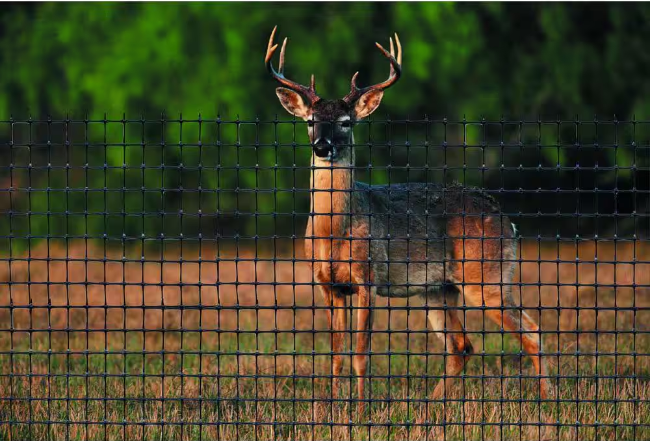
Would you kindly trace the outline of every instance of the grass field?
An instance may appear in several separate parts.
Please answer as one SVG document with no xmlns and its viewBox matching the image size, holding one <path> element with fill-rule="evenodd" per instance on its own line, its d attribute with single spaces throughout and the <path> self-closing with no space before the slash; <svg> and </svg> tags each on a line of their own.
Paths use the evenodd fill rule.
<svg viewBox="0 0 653 441">
<path fill-rule="evenodd" d="M 515 280 L 527 283 L 515 296 L 527 307 L 546 307 L 529 313 L 541 323 L 543 346 L 556 394 L 547 402 L 539 402 L 531 361 L 520 356 L 517 340 L 503 335 L 477 311 L 465 312 L 464 319 L 476 351 L 449 401 L 426 401 L 443 370 L 442 344 L 426 332 L 426 317 L 415 298 L 406 309 L 406 300 L 377 299 L 371 376 L 368 380 L 369 414 L 359 415 L 349 399 L 355 397 L 348 356 L 341 388 L 332 398 L 326 374 L 330 372 L 329 343 L 325 313 L 308 308 L 323 305 L 320 294 L 313 296 L 307 264 L 288 261 L 251 261 L 255 252 L 240 249 L 236 263 L 233 251 L 202 247 L 202 263 L 197 263 L 198 249 L 183 247 L 183 259 L 197 261 L 179 264 L 180 248 L 170 247 L 164 256 L 177 262 L 157 263 L 161 254 L 146 255 L 146 262 L 121 260 L 121 252 L 107 251 L 107 256 L 119 262 L 83 261 L 105 257 L 103 248 L 72 244 L 66 248 L 53 242 L 31 250 L 29 261 L 0 262 L 0 440 L 47 439 L 174 439 L 267 440 L 278 439 L 491 440 L 602 440 L 649 439 L 650 406 L 649 333 L 650 311 L 649 244 L 582 243 L 539 248 L 535 242 L 521 245 L 522 264 Z M 574 263 L 577 256 L 583 261 L 607 263 Z"/>
</svg>

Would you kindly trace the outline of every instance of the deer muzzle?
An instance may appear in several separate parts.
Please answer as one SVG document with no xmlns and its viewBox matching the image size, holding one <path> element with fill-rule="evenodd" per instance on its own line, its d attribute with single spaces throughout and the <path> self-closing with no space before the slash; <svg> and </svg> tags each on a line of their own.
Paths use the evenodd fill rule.
<svg viewBox="0 0 653 441">
<path fill-rule="evenodd" d="M 331 139 L 325 137 L 317 138 L 313 144 L 313 150 L 316 156 L 323 158 L 328 158 L 333 159 L 335 151 L 334 146 Z"/>
</svg>

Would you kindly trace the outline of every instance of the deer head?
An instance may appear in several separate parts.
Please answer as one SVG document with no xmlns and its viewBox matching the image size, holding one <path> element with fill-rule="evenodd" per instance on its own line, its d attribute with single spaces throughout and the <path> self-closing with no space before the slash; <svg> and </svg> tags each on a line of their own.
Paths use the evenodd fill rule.
<svg viewBox="0 0 653 441">
<path fill-rule="evenodd" d="M 288 79 L 284 75 L 284 66 L 287 37 L 283 42 L 280 53 L 279 70 L 275 71 L 271 59 L 279 44 L 273 44 L 276 31 L 276 25 L 269 40 L 265 61 L 268 70 L 274 78 L 284 86 L 276 89 L 277 96 L 285 109 L 291 114 L 307 121 L 309 138 L 313 149 L 313 154 L 316 159 L 324 161 L 353 161 L 353 153 L 350 148 L 354 144 L 352 127 L 355 122 L 372 114 L 378 107 L 382 99 L 384 90 L 396 83 L 401 74 L 402 49 L 396 33 L 397 55 L 396 59 L 392 37 L 390 40 L 390 48 L 389 52 L 378 43 L 375 44 L 390 62 L 390 75 L 384 82 L 359 89 L 356 83 L 358 72 L 354 74 L 351 80 L 351 90 L 344 98 L 335 100 L 322 99 L 316 93 L 314 76 L 312 76 L 310 86 L 304 86 Z"/>
</svg>

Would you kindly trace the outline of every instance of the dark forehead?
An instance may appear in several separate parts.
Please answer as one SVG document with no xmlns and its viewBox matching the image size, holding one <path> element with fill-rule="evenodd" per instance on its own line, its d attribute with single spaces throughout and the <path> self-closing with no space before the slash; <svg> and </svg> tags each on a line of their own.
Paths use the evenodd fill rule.
<svg viewBox="0 0 653 441">
<path fill-rule="evenodd" d="M 349 113 L 349 108 L 347 104 L 341 99 L 337 100 L 326 100 L 322 99 L 313 106 L 313 112 L 314 116 L 322 120 L 335 120 L 340 117 Z"/>
</svg>

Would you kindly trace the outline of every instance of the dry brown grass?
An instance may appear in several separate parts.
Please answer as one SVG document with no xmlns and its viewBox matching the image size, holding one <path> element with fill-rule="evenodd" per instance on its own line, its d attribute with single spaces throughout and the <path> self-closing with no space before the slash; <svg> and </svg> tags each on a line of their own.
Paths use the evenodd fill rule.
<svg viewBox="0 0 653 441">
<path fill-rule="evenodd" d="M 474 357 L 457 392 L 466 402 L 424 402 L 442 370 L 442 345 L 423 331 L 428 327 L 418 299 L 411 299 L 409 310 L 405 300 L 377 299 L 373 343 L 373 372 L 367 388 L 374 403 L 362 419 L 346 401 L 356 394 L 346 381 L 336 398 L 346 400 L 331 405 L 324 375 L 330 370 L 325 314 L 310 310 L 312 304 L 322 305 L 321 295 L 313 296 L 308 269 L 304 263 L 249 261 L 256 253 L 241 250 L 235 263 L 233 251 L 202 246 L 202 263 L 179 263 L 180 249 L 169 248 L 164 255 L 178 262 L 156 263 L 160 255 L 146 255 L 145 262 L 84 262 L 105 257 L 103 248 L 73 244 L 66 248 L 53 244 L 32 249 L 29 260 L 0 263 L 0 389 L 0 420 L 15 422 L 0 425 L 0 439 L 46 438 L 99 439 L 181 439 L 281 439 L 500 439 L 648 439 L 649 408 L 649 244 L 582 243 L 539 248 L 535 242 L 523 245 L 521 269 L 515 280 L 526 284 L 517 295 L 525 307 L 561 307 L 530 312 L 542 324 L 544 349 L 549 363 L 557 387 L 553 402 L 538 403 L 531 362 L 518 356 L 519 346 L 511 339 L 480 330 L 497 331 L 478 311 L 465 311 L 465 323 L 478 354 L 485 350 L 485 356 Z M 183 260 L 197 260 L 199 250 L 183 247 Z M 109 250 L 106 257 L 121 260 L 121 251 Z M 558 258 L 571 263 L 541 263 Z M 601 263 L 575 263 L 576 256 L 581 260 Z"/>
</svg>

